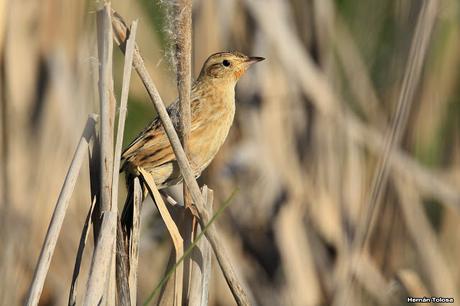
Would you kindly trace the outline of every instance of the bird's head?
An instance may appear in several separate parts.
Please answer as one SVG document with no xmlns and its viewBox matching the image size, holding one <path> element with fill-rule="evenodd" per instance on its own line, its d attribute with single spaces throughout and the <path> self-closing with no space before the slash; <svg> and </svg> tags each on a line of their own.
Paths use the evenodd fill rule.
<svg viewBox="0 0 460 306">
<path fill-rule="evenodd" d="M 236 82 L 246 71 L 251 65 L 257 62 L 264 60 L 264 57 L 251 57 L 247 56 L 240 52 L 234 51 L 232 52 L 222 52 L 213 54 L 206 60 L 200 73 L 199 80 L 212 79 L 216 80 L 220 80 L 232 82 Z"/>
</svg>

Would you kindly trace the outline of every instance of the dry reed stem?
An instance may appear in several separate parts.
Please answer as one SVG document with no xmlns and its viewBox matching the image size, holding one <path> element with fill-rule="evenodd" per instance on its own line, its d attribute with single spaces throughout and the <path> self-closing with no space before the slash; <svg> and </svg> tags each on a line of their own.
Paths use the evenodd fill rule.
<svg viewBox="0 0 460 306">
<path fill-rule="evenodd" d="M 4 227 L 7 223 L 3 220 L 8 214 L 10 204 L 9 189 L 10 191 L 9 180 L 9 169 L 10 165 L 9 160 L 9 148 L 10 144 L 8 132 L 10 124 L 8 119 L 9 109 L 7 100 L 8 98 L 8 93 L 5 63 L 5 50 L 4 46 L 7 22 L 6 13 L 6 8 L 7 4 L 6 1 L 0 1 L 0 62 L 3 62 L 0 66 L 0 146 L 0 197 L 4 210 L 1 221 Z M 9 245 L 9 238 L 7 238 L 3 241 L 4 245 Z"/>
<path fill-rule="evenodd" d="M 175 24 L 176 40 L 176 46 L 177 74 L 177 85 L 179 96 L 179 103 L 180 113 L 178 134 L 185 152 L 187 155 L 188 149 L 188 140 L 191 123 L 190 97 L 191 91 L 191 59 L 192 45 L 191 41 L 192 21 L 192 0 L 180 0 L 175 4 L 176 12 Z M 190 207 L 191 203 L 189 194 L 188 194 L 186 185 L 184 183 L 184 199 L 185 207 Z"/>
<path fill-rule="evenodd" d="M 94 251 L 90 268 L 83 305 L 88 306 L 98 305 L 102 301 L 105 289 L 108 284 L 110 270 L 110 265 L 113 258 L 112 256 L 114 247 L 113 245 L 115 241 L 117 222 L 117 214 L 111 211 L 105 211 L 102 216 L 102 222 L 99 234 L 97 238 L 97 245 Z M 105 297 L 106 301 L 109 297 Z"/>
<path fill-rule="evenodd" d="M 127 42 L 124 65 L 122 88 L 120 102 L 117 134 L 113 164 L 113 174 L 114 172 L 112 183 L 112 204 L 116 207 L 118 204 L 118 189 L 119 177 L 118 173 L 120 168 L 121 156 L 123 141 L 125 123 L 127 111 L 127 106 L 131 76 L 133 55 L 135 44 L 135 39 L 138 21 L 136 20 L 131 23 L 130 33 Z"/>
<path fill-rule="evenodd" d="M 106 305 L 115 305 L 116 298 L 117 294 L 116 269 L 117 269 L 116 264 L 116 252 L 117 224 L 115 224 L 115 233 L 113 237 L 114 242 L 112 246 L 112 253 L 107 252 L 105 253 L 107 256 L 111 256 L 109 263 L 109 269 L 106 276 L 106 281 L 105 292 L 102 297 L 102 301 L 101 304 Z"/>
<path fill-rule="evenodd" d="M 139 178 L 134 178 L 133 187 L 133 222 L 132 231 L 130 236 L 129 249 L 129 281 L 130 295 L 131 305 L 137 305 L 137 277 L 139 249 L 140 233 L 140 212 L 142 197 L 143 197 L 142 190 L 140 183 Z"/>
<path fill-rule="evenodd" d="M 133 64 L 141 79 L 158 113 L 164 128 L 173 148 L 183 178 L 189 189 L 190 193 L 198 214 L 200 226 L 204 228 L 210 219 L 209 213 L 205 208 L 201 193 L 195 178 L 192 173 L 190 166 L 173 125 L 167 113 L 166 108 L 147 70 L 137 47 L 136 47 Z M 250 305 L 247 295 L 236 275 L 215 226 L 211 225 L 205 234 L 211 245 L 216 256 L 225 278 L 238 305 Z M 125 23 L 119 15 L 114 13 L 113 23 L 115 38 L 123 52 L 127 29 Z"/>
<path fill-rule="evenodd" d="M 123 229 L 119 218 L 117 218 L 117 227 L 116 248 L 117 252 L 116 257 L 116 279 L 117 291 L 118 303 L 121 305 L 127 305 L 125 306 L 133 305 L 131 301 L 131 296 L 129 284 L 129 271 L 128 273 L 129 260 L 125 245 Z"/>
<path fill-rule="evenodd" d="M 111 201 L 112 195 L 112 183 L 114 155 L 113 154 L 114 118 L 114 113 L 115 107 L 113 97 L 112 60 L 113 46 L 111 20 L 111 14 L 110 3 L 105 3 L 103 8 L 97 10 L 97 27 L 99 67 L 99 92 L 101 119 L 100 130 L 101 152 L 101 211 L 107 211 L 112 209 Z"/>
<path fill-rule="evenodd" d="M 86 245 L 87 239 L 88 238 L 91 226 L 91 217 L 93 213 L 96 202 L 96 198 L 94 197 L 91 203 L 81 234 L 79 246 L 77 252 L 73 273 L 71 286 L 69 295 L 69 299 L 68 306 L 77 306 L 76 299 L 77 295 L 78 281 L 80 273 L 81 261 L 82 263 L 84 249 Z"/>
<path fill-rule="evenodd" d="M 50 264 L 68 207 L 78 176 L 82 164 L 90 142 L 94 134 L 94 129 L 97 119 L 97 115 L 90 115 L 88 119 L 82 135 L 78 144 L 58 198 L 48 229 L 35 270 L 33 278 L 27 299 L 26 305 L 30 306 L 37 305 L 39 301 Z"/>
<path fill-rule="evenodd" d="M 174 304 L 175 298 L 175 286 L 176 282 L 175 275 L 175 271 L 173 271 L 176 263 L 175 260 L 175 252 L 173 247 L 168 257 L 168 259 L 165 265 L 164 274 L 160 277 L 162 279 L 169 275 L 169 276 L 163 283 L 161 287 L 158 291 L 158 296 L 155 303 L 156 306 L 170 306 Z M 170 211 L 174 218 L 179 217 L 178 211 L 170 207 Z"/>
<path fill-rule="evenodd" d="M 178 225 L 180 232 L 184 241 L 183 246 L 184 250 L 187 250 L 190 246 L 193 240 L 193 236 L 196 230 L 197 224 L 196 219 L 191 210 L 185 207 L 185 199 L 184 202 L 184 206 L 174 206 L 176 212 L 175 217 L 175 221 Z M 190 256 L 186 256 L 182 261 L 183 265 L 183 289 L 182 304 L 188 304 L 187 299 L 190 288 L 191 268 L 191 260 Z M 183 187 L 183 192 L 184 196 L 187 191 Z"/>
<path fill-rule="evenodd" d="M 89 277 L 87 283 L 84 305 L 93 305 L 100 302 L 101 297 L 105 303 L 111 304 L 115 304 L 115 248 L 117 212 L 117 206 L 112 204 L 112 188 L 114 151 L 113 150 L 113 144 L 115 100 L 113 94 L 112 63 L 113 46 L 111 20 L 111 12 L 110 3 L 104 3 L 103 7 L 97 11 L 97 36 L 99 64 L 99 80 L 98 84 L 100 109 L 101 114 L 100 137 L 100 212 L 102 215 L 102 225 L 97 237 L 95 248 L 93 253 Z M 105 294 L 101 291 L 106 290 Z M 107 277 L 107 284 L 105 281 Z"/>
<path fill-rule="evenodd" d="M 184 253 L 183 243 L 183 239 L 176 224 L 170 214 L 160 194 L 150 173 L 149 173 L 142 168 L 138 166 L 138 170 L 146 184 L 149 192 L 152 197 L 165 224 L 172 239 L 175 250 L 175 258 L 176 264 L 182 257 Z M 183 261 L 175 268 L 174 299 L 174 305 L 182 305 L 183 276 Z"/>
<path fill-rule="evenodd" d="M 209 287 L 209 282 L 211 274 L 212 254 L 212 250 L 209 242 L 205 239 L 201 239 L 197 244 L 191 255 L 191 271 L 189 284 L 188 301 L 188 305 L 206 306 L 208 305 Z M 205 185 L 202 188 L 203 196 L 206 202 L 206 207 L 211 214 L 213 210 L 213 191 Z M 195 230 L 195 239 L 200 234 L 200 230 Z"/>
<path fill-rule="evenodd" d="M 179 104 L 180 114 L 178 132 L 181 143 L 187 156 L 189 149 L 188 141 L 191 123 L 190 97 L 191 91 L 191 60 L 192 44 L 191 40 L 192 30 L 192 0 L 180 0 L 174 5 L 175 9 L 174 27 L 176 35 L 175 52 L 177 67 L 176 75 L 177 77 L 177 85 L 179 96 Z M 183 220 L 182 225 L 182 233 L 184 241 L 183 246 L 184 248 L 191 243 L 193 235 L 193 229 L 196 222 L 194 216 L 184 211 L 183 217 L 190 220 Z M 189 290 L 188 287 L 191 275 L 188 275 L 189 269 L 191 262 L 190 258 L 186 258 L 181 265 L 181 271 L 184 275 L 180 278 L 185 280 L 181 287 L 184 294 L 181 298 L 180 304 L 183 304 L 185 296 Z M 184 207 L 192 209 L 192 204 L 189 192 L 186 184 L 183 184 L 183 191 Z"/>
<path fill-rule="evenodd" d="M 118 207 L 118 196 L 119 172 L 122 148 L 125 123 L 127 110 L 127 106 L 130 83 L 131 76 L 133 55 L 135 43 L 135 39 L 138 21 L 133 21 L 130 29 L 130 33 L 127 42 L 126 52 L 124 64 L 122 89 L 121 94 L 119 112 L 117 135 L 114 157 L 113 169 L 112 192 L 112 203 L 113 207 Z M 131 295 L 129 284 L 129 274 L 128 270 L 129 262 L 128 256 L 125 251 L 122 255 L 117 253 L 116 258 L 116 275 L 117 291 L 120 302 L 124 305 L 135 304 L 135 301 L 130 301 Z M 120 250 L 126 251 L 124 240 L 123 233 L 121 226 L 117 229 L 118 238 L 116 248 L 120 244 Z"/>
</svg>

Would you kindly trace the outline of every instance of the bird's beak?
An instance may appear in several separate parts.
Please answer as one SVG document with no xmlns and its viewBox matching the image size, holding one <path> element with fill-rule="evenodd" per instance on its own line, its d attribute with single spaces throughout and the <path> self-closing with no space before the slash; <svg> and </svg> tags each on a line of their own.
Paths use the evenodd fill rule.
<svg viewBox="0 0 460 306">
<path fill-rule="evenodd" d="M 241 68 L 236 70 L 235 75 L 236 79 L 239 79 L 247 70 L 253 64 L 261 61 L 266 59 L 262 57 L 248 57 L 248 58 L 244 60 L 241 64 Z"/>
<path fill-rule="evenodd" d="M 257 62 L 259 62 L 265 60 L 265 58 L 263 57 L 249 57 L 245 62 L 248 64 L 253 64 Z"/>
</svg>

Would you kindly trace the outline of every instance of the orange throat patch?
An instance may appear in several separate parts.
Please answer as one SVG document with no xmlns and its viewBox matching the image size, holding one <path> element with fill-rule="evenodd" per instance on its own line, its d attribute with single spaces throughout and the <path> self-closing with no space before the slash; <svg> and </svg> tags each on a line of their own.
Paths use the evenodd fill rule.
<svg viewBox="0 0 460 306">
<path fill-rule="evenodd" d="M 237 70 L 234 74 L 237 79 L 238 79 L 244 74 L 245 70 L 246 69 L 242 68 L 238 70 Z"/>
</svg>

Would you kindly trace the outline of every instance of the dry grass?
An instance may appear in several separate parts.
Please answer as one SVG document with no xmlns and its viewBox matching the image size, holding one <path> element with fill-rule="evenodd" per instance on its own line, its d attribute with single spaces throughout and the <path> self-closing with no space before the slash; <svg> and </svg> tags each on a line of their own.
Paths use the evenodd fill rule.
<svg viewBox="0 0 460 306">
<path fill-rule="evenodd" d="M 222 151 L 200 180 L 214 190 L 214 212 L 236 188 L 240 191 L 216 223 L 220 230 L 218 238 L 242 285 L 256 305 L 404 305 L 407 296 L 434 295 L 458 298 L 460 278 L 457 260 L 460 254 L 459 227 L 460 192 L 459 75 L 460 58 L 458 0 L 438 1 L 431 27 L 425 28 L 426 54 L 416 55 L 410 48 L 416 34 L 418 16 L 431 1 L 278 0 L 193 1 L 192 76 L 196 76 L 205 58 L 212 52 L 235 49 L 268 59 L 242 78 L 237 88 L 237 113 L 232 131 Z M 102 113 L 99 100 L 112 102 L 111 95 L 99 98 L 96 4 L 79 2 L 67 7 L 55 0 L 45 0 L 38 4 L 27 1 L 0 1 L 0 164 L 1 179 L 0 272 L 8 276 L 0 287 L 0 305 L 18 305 L 25 301 L 51 216 L 88 113 Z M 113 228 L 113 217 L 92 224 L 87 217 L 99 185 L 94 172 L 98 147 L 91 147 L 92 171 L 84 162 L 62 226 L 40 301 L 41 305 L 66 305 L 72 283 L 77 284 L 72 300 L 81 305 L 85 298 L 95 240 L 104 228 Z M 176 97 L 176 72 L 169 64 L 184 60 L 168 57 L 176 39 L 174 11 L 165 0 L 132 2 L 114 1 L 111 5 L 129 21 L 139 18 L 136 40 L 146 68 L 165 103 Z M 129 295 L 130 302 L 143 303 L 166 273 L 172 244 L 155 205 L 144 203 L 139 220 L 139 250 L 135 242 L 126 249 L 130 261 L 138 257 L 138 274 L 128 271 Z M 132 75 L 125 133 L 125 144 L 155 112 L 139 77 Z M 231 305 L 235 302 L 217 264 L 200 266 L 208 272 L 194 275 L 211 285 L 191 290 L 184 281 L 183 292 L 194 291 L 193 302 L 209 292 L 208 305 Z M 114 47 L 113 70 L 115 98 L 128 99 L 122 53 Z M 366 211 L 378 202 L 371 232 L 365 227 L 368 243 L 356 250 L 357 230 L 366 223 Z M 380 196 L 372 198 L 373 178 L 382 168 L 381 156 L 387 158 L 384 168 L 386 178 L 379 183 Z M 99 290 L 106 296 L 115 298 L 115 271 L 107 266 L 111 280 Z M 125 190 L 121 187 L 106 195 L 113 204 L 125 198 Z M 123 121 L 123 110 L 112 107 L 113 126 Z M 76 257 L 82 258 L 76 270 L 78 283 L 71 281 Z M 182 190 L 172 190 L 173 198 L 182 203 Z M 206 205 L 201 192 L 194 187 L 195 199 Z M 406 91 L 408 74 L 412 74 L 412 93 Z M 388 130 L 397 135 L 388 150 Z M 408 63 L 419 61 L 419 71 L 408 69 Z M 396 117 L 403 116 L 402 125 L 392 125 Z M 398 99 L 410 106 L 405 110 L 398 106 Z M 176 219 L 175 209 L 165 203 Z M 188 229 L 176 220 L 179 230 Z M 113 249 L 108 238 L 106 252 Z M 201 251 L 202 258 L 209 258 L 209 253 Z M 152 304 L 162 302 L 156 297 Z"/>
</svg>

